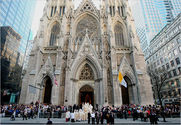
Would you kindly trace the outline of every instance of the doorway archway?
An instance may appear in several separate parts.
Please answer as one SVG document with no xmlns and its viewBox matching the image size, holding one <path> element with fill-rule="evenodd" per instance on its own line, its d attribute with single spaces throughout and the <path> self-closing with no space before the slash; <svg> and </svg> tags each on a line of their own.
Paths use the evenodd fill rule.
<svg viewBox="0 0 181 125">
<path fill-rule="evenodd" d="M 82 87 L 79 91 L 79 103 L 80 105 L 84 103 L 88 103 L 92 105 L 94 105 L 94 91 L 92 87 L 88 85 L 86 85 Z"/>
<path fill-rule="evenodd" d="M 127 84 L 127 88 L 121 85 L 122 97 L 122 104 L 130 104 L 130 102 L 129 93 L 130 95 L 129 90 L 130 79 L 126 76 L 124 76 L 124 80 L 125 80 Z"/>
<path fill-rule="evenodd" d="M 44 91 L 43 90 L 44 94 L 42 95 L 44 95 L 43 99 L 43 103 L 50 104 L 51 103 L 51 99 L 52 87 L 52 82 L 50 77 L 48 76 L 46 76 L 44 82 L 45 80 L 44 86 L 45 84 Z"/>
</svg>

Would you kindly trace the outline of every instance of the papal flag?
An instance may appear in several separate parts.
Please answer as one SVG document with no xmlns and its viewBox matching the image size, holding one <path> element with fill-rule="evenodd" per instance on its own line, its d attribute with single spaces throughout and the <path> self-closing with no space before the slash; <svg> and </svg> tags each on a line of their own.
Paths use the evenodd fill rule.
<svg viewBox="0 0 181 125">
<path fill-rule="evenodd" d="M 120 84 L 127 88 L 127 84 L 122 75 L 120 71 L 119 72 L 118 79 L 120 83 Z"/>
</svg>

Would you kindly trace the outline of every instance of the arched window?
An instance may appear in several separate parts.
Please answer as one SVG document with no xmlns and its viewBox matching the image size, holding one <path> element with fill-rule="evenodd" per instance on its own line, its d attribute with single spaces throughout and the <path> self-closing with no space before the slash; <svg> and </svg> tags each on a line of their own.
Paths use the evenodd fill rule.
<svg viewBox="0 0 181 125">
<path fill-rule="evenodd" d="M 56 43 L 56 41 L 58 37 L 57 37 L 60 32 L 60 28 L 58 23 L 57 23 L 52 27 L 51 32 L 50 40 L 49 44 L 50 46 L 54 46 Z"/>
<path fill-rule="evenodd" d="M 86 33 L 86 29 L 88 33 L 88 35 L 90 39 L 95 38 L 95 37 L 100 35 L 99 30 L 99 26 L 97 21 L 94 17 L 90 15 L 86 15 L 83 19 L 81 19 L 77 25 L 76 32 L 76 36 L 79 37 L 79 39 L 81 42 L 80 38 L 82 39 L 83 39 Z"/>
<path fill-rule="evenodd" d="M 114 29 L 115 37 L 116 46 L 124 46 L 124 42 L 123 29 L 121 24 L 116 24 Z"/>
</svg>

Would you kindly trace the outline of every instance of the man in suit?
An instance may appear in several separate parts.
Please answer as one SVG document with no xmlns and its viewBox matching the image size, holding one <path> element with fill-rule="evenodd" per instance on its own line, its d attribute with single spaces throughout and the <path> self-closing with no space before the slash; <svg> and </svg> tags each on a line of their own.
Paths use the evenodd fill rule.
<svg viewBox="0 0 181 125">
<path fill-rule="evenodd" d="M 90 124 L 90 119 L 91 115 L 89 111 L 88 113 L 88 124 Z"/>
</svg>

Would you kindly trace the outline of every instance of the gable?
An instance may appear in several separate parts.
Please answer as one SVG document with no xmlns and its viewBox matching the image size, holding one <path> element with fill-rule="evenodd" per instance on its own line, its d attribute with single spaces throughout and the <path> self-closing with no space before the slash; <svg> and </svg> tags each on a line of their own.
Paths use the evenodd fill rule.
<svg viewBox="0 0 181 125">
<path fill-rule="evenodd" d="M 99 17 L 99 12 L 97 8 L 95 6 L 91 0 L 83 0 L 79 6 L 76 10 L 75 16 L 76 15 L 75 17 L 80 14 L 85 13 L 83 12 L 88 12 L 93 13 Z"/>
<path fill-rule="evenodd" d="M 131 77 L 131 79 L 134 79 L 134 72 L 131 66 L 130 65 L 130 64 L 126 58 L 125 55 L 121 58 L 119 70 L 123 75 L 123 76 L 127 75 Z"/>
</svg>

